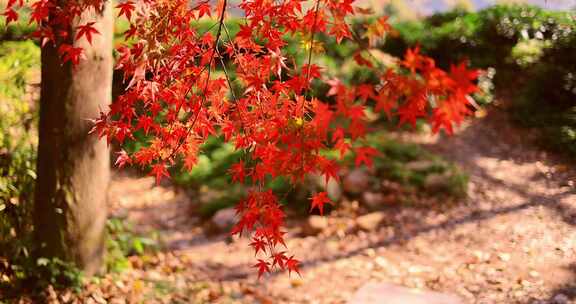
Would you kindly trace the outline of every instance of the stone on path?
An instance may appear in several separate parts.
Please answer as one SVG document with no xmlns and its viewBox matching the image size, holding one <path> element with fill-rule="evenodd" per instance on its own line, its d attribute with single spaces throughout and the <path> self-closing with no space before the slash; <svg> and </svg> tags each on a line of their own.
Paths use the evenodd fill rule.
<svg viewBox="0 0 576 304">
<path fill-rule="evenodd" d="M 310 174 L 309 177 L 316 185 L 319 188 L 327 192 L 329 198 L 333 201 L 339 201 L 342 197 L 343 192 L 339 182 L 337 182 L 334 178 L 330 178 L 327 183 L 324 176 L 319 174 Z"/>
<path fill-rule="evenodd" d="M 308 219 L 304 225 L 303 224 L 302 230 L 303 234 L 309 236 L 316 235 L 320 233 L 325 230 L 328 226 L 328 221 L 326 217 L 325 216 L 311 215 L 308 218 Z"/>
<path fill-rule="evenodd" d="M 423 171 L 428 169 L 434 166 L 435 164 L 435 162 L 428 160 L 419 160 L 417 161 L 413 161 L 406 164 L 405 167 L 406 168 L 410 170 L 419 171 Z"/>
<path fill-rule="evenodd" d="M 364 285 L 356 292 L 348 303 L 349 304 L 463 304 L 460 298 L 452 295 L 435 292 L 418 290 L 387 283 L 378 283 L 372 282 Z"/>
<path fill-rule="evenodd" d="M 353 194 L 359 194 L 368 189 L 370 182 L 370 177 L 365 169 L 356 169 L 352 170 L 349 174 L 344 177 L 343 182 L 343 189 L 347 192 Z"/>
<path fill-rule="evenodd" d="M 219 229 L 224 230 L 228 229 L 236 224 L 238 220 L 236 216 L 236 210 L 233 208 L 228 208 L 217 211 L 215 214 L 212 218 L 212 222 L 215 226 L 215 227 Z"/>
<path fill-rule="evenodd" d="M 434 190 L 439 191 L 446 190 L 450 188 L 450 179 L 451 177 L 449 173 L 444 173 L 442 174 L 436 173 L 427 176 L 424 182 L 424 187 L 429 190 Z"/>
<path fill-rule="evenodd" d="M 364 203 L 368 208 L 372 210 L 376 210 L 383 207 L 384 206 L 385 198 L 384 194 L 376 192 L 373 192 L 367 191 L 362 194 L 362 199 Z"/>
<path fill-rule="evenodd" d="M 362 230 L 367 231 L 371 231 L 376 230 L 384 218 L 385 216 L 384 212 L 374 212 L 364 215 L 360 216 L 356 219 L 356 223 L 358 227 Z"/>
</svg>

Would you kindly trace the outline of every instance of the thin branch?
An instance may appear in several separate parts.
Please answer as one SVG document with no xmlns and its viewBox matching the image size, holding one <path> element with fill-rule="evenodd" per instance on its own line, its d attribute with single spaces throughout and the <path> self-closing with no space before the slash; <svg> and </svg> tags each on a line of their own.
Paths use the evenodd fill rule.
<svg viewBox="0 0 576 304">
<path fill-rule="evenodd" d="M 321 0 L 317 0 L 314 13 L 314 20 L 313 25 L 311 29 L 310 44 L 310 49 L 308 55 L 307 73 L 306 77 L 307 91 L 308 93 L 310 90 L 310 85 L 309 83 L 310 79 L 312 54 L 318 18 L 318 14 Z M 305 136 L 304 131 L 304 125 L 303 123 L 300 129 L 299 128 L 301 143 L 300 142 L 302 151 L 304 151 L 304 141 L 305 143 L 304 136 Z M 302 173 L 304 173 L 305 161 L 305 153 L 301 153 L 302 160 L 301 163 L 301 167 Z M 306 98 L 302 102 L 302 120 L 306 112 L 305 107 L 306 109 Z"/>
<path fill-rule="evenodd" d="M 321 0 L 317 0 L 315 8 L 314 22 L 311 31 L 310 44 L 310 48 L 308 56 L 307 72 L 306 83 L 308 83 L 310 75 L 311 70 L 310 66 L 311 64 L 313 48 L 317 23 L 319 9 Z"/>
<path fill-rule="evenodd" d="M 351 26 L 350 29 L 353 39 L 358 45 L 359 46 L 361 51 L 366 51 L 371 58 L 381 67 L 385 67 L 384 66 L 381 62 L 371 51 L 370 47 L 363 41 L 362 40 L 354 30 Z"/>
<path fill-rule="evenodd" d="M 209 82 L 211 74 L 211 66 L 214 60 L 214 55 L 216 54 L 218 47 L 218 43 L 220 39 L 224 22 L 224 20 L 227 4 L 227 0 L 223 0 L 223 6 L 221 14 L 219 18 L 219 24 L 216 36 L 214 43 L 210 60 L 208 64 L 207 63 L 208 68 L 208 72 L 205 85 L 203 92 L 204 92 L 202 96 L 201 105 L 202 106 L 206 99 Z M 185 139 L 189 136 L 198 119 L 201 108 L 195 114 L 194 118 L 191 125 L 187 128 L 186 132 L 186 136 L 182 139 L 180 139 L 178 145 L 173 150 L 169 157 L 166 159 L 170 159 L 174 156 L 184 143 Z"/>
<path fill-rule="evenodd" d="M 224 74 L 228 84 L 228 86 L 232 95 L 233 99 L 236 102 L 238 100 L 233 89 L 231 80 L 227 71 L 227 69 L 223 60 L 221 56 L 219 50 L 218 52 L 217 50 L 218 54 Z"/>
</svg>

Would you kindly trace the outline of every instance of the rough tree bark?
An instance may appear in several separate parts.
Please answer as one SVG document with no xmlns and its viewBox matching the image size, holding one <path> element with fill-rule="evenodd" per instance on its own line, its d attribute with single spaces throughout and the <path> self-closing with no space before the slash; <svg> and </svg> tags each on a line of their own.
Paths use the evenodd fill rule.
<svg viewBox="0 0 576 304">
<path fill-rule="evenodd" d="M 104 9 L 99 12 L 85 12 L 81 19 L 75 22 L 75 26 L 96 20 L 96 27 L 100 34 L 93 37 L 92 46 L 83 38 L 75 44 L 84 47 L 86 57 L 79 65 L 73 68 L 69 63 L 62 65 L 56 49 L 50 45 L 42 48 L 42 74 L 37 173 L 34 219 L 36 241 L 40 244 L 39 255 L 46 257 L 57 257 L 65 261 L 73 262 L 89 275 L 93 274 L 101 270 L 104 251 L 104 235 L 106 219 L 106 200 L 110 166 L 108 149 L 105 140 L 99 140 L 95 134 L 88 135 L 91 125 L 89 119 L 97 117 L 101 109 L 105 110 L 111 99 L 113 61 L 112 53 L 113 16 L 111 1 L 105 1 Z"/>
</svg>

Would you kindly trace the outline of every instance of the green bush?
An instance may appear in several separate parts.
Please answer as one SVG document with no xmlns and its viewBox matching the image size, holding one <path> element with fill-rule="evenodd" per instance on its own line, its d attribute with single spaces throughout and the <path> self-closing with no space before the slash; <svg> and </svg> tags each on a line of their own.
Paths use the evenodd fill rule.
<svg viewBox="0 0 576 304">
<path fill-rule="evenodd" d="M 367 136 L 366 143 L 378 150 L 381 154 L 374 159 L 375 174 L 378 183 L 383 179 L 393 181 L 403 185 L 405 191 L 428 197 L 433 196 L 455 199 L 461 198 L 466 195 L 468 184 L 468 175 L 454 165 L 415 144 L 404 143 L 387 138 L 386 132 L 377 132 Z M 441 179 L 441 182 L 432 186 L 430 181 L 435 178 Z"/>
<path fill-rule="evenodd" d="M 35 179 L 35 166 L 37 137 L 33 127 L 38 119 L 34 106 L 34 99 L 30 94 L 30 86 L 39 72 L 39 49 L 31 42 L 5 42 L 0 45 L 0 236 L 0 257 L 9 261 L 28 257 L 30 255 L 31 209 Z"/>
<path fill-rule="evenodd" d="M 228 171 L 231 165 L 240 160 L 241 152 L 235 150 L 232 144 L 224 142 L 221 137 L 210 137 L 200 149 L 203 153 L 198 156 L 198 162 L 191 171 L 184 170 L 182 166 L 177 166 L 171 169 L 174 182 L 180 185 L 193 185 L 197 187 L 203 185 L 214 188 L 221 189 L 227 189 L 232 181 Z"/>
<path fill-rule="evenodd" d="M 402 191 L 411 197 L 440 199 L 444 201 L 454 201 L 466 196 L 468 185 L 468 175 L 453 164 L 415 144 L 405 143 L 389 138 L 387 130 L 380 130 L 369 134 L 361 144 L 370 146 L 378 150 L 380 154 L 374 158 L 373 168 L 370 172 L 370 186 L 364 191 L 380 191 L 382 180 L 396 182 L 402 187 Z M 303 215 L 308 214 L 308 199 L 315 191 L 327 191 L 322 187 L 324 183 L 317 183 L 312 180 L 304 186 L 294 189 L 285 181 L 278 179 L 269 184 L 275 192 L 283 194 L 287 206 L 292 212 Z M 339 164 L 349 170 L 354 169 L 354 155 L 349 152 Z M 322 152 L 327 158 L 337 158 L 339 152 L 334 150 L 326 150 Z M 440 179 L 439 183 L 432 185 L 430 181 L 435 178 Z M 417 163 L 426 165 L 424 166 L 413 166 Z M 399 203 L 408 202 L 400 198 Z"/>
<path fill-rule="evenodd" d="M 33 32 L 36 28 L 34 24 L 30 24 L 29 21 L 30 9 L 24 8 L 18 12 L 20 16 L 19 20 L 12 22 L 7 26 L 5 22 L 6 18 L 0 18 L 0 41 L 13 40 L 23 40 Z M 0 8 L 4 9 L 4 4 L 0 2 Z"/>
<path fill-rule="evenodd" d="M 559 40 L 553 45 L 544 51 L 539 62 L 530 73 L 530 77 L 520 92 L 512 110 L 517 121 L 524 126 L 535 127 L 543 133 L 542 140 L 545 144 L 560 151 L 565 152 L 574 157 L 576 156 L 576 39 L 576 33 Z"/>
<path fill-rule="evenodd" d="M 36 95 L 37 91 L 32 87 L 39 84 L 40 70 L 40 48 L 30 41 L 24 42 L 5 42 L 0 44 L 0 114 L 2 119 L 0 119 L 0 128 L 3 132 L 0 135 L 0 141 L 3 149 L 14 150 L 26 143 L 34 142 L 33 126 L 37 115 L 35 109 Z"/>
<path fill-rule="evenodd" d="M 509 59 L 512 51 L 518 43 L 527 40 L 534 40 L 555 41 L 568 35 L 576 25 L 576 21 L 572 12 L 562 12 L 548 11 L 535 6 L 525 5 L 498 5 L 477 12 L 453 11 L 435 14 L 421 21 L 402 22 L 395 25 L 400 34 L 387 42 L 385 49 L 396 56 L 401 55 L 410 46 L 417 44 L 421 46 L 423 52 L 435 58 L 440 65 L 446 67 L 451 63 L 463 59 L 469 59 L 474 66 L 485 68 L 489 67 L 502 68 L 517 64 Z"/>
<path fill-rule="evenodd" d="M 419 44 L 423 52 L 433 57 L 440 66 L 447 67 L 451 63 L 463 59 L 469 59 L 472 66 L 482 68 L 490 73 L 480 76 L 479 86 L 483 92 L 473 97 L 480 104 L 490 103 L 493 97 L 489 92 L 495 89 L 511 94 L 512 112 L 517 121 L 526 126 L 535 127 L 543 133 L 543 141 L 550 146 L 576 155 L 576 131 L 575 124 L 576 102 L 576 40 L 574 32 L 576 25 L 576 12 L 548 11 L 531 5 L 500 5 L 471 13 L 457 10 L 436 14 L 419 21 L 401 22 L 395 25 L 401 35 L 388 40 L 383 49 L 399 57 L 410 45 Z"/>
<path fill-rule="evenodd" d="M 526 68 L 538 62 L 542 57 L 546 48 L 550 47 L 550 41 L 541 40 L 537 39 L 529 39 L 520 41 L 511 49 L 510 59 L 516 64 L 521 67 Z"/>
<path fill-rule="evenodd" d="M 133 228 L 131 224 L 126 222 L 125 219 L 116 218 L 112 218 L 107 221 L 106 227 L 107 229 L 107 235 L 106 242 L 107 246 L 106 263 L 107 272 L 121 272 L 131 268 L 131 265 L 128 259 L 129 256 L 141 256 L 148 252 L 156 252 L 159 248 L 158 236 L 156 233 L 152 233 L 151 237 L 145 237 L 138 235 L 133 232 Z"/>
</svg>

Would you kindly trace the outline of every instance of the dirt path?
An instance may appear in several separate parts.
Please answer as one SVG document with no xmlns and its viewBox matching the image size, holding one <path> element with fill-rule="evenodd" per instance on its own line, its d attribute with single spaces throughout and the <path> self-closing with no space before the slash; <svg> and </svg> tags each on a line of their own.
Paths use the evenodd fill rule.
<svg viewBox="0 0 576 304">
<path fill-rule="evenodd" d="M 372 232 L 348 232 L 348 219 L 340 219 L 336 214 L 329 219 L 337 224 L 336 232 L 310 237 L 297 236 L 297 227 L 289 229 L 288 247 L 303 263 L 302 278 L 279 273 L 258 281 L 252 268 L 254 257 L 245 240 L 229 240 L 224 234 L 206 237 L 196 218 L 190 216 L 188 197 L 169 188 L 153 186 L 153 180 L 117 176 L 112 186 L 111 193 L 115 213 L 125 213 L 140 231 L 160 230 L 169 249 L 147 262 L 133 261 L 136 270 L 120 278 L 129 293 L 135 283 L 151 286 L 167 286 L 165 299 L 183 303 L 253 303 L 257 300 L 262 303 L 343 303 L 361 286 L 369 281 L 388 282 L 415 288 L 436 290 L 457 295 L 470 303 L 576 303 L 576 176 L 569 166 L 552 160 L 542 152 L 525 141 L 531 136 L 510 127 L 501 113 L 495 112 L 482 119 L 475 120 L 453 137 L 411 136 L 406 138 L 421 143 L 467 170 L 471 176 L 469 198 L 454 208 L 442 212 L 430 209 L 392 208 L 386 212 L 385 225 Z M 144 293 L 132 295 L 136 299 L 149 299 L 150 295 Z"/>
</svg>

